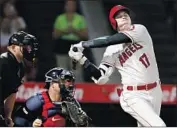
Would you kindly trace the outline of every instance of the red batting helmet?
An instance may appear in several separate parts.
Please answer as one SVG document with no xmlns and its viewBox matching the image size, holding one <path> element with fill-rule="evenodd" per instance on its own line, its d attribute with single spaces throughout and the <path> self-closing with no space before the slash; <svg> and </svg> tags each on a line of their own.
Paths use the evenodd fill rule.
<svg viewBox="0 0 177 128">
<path fill-rule="evenodd" d="M 109 14 L 109 19 L 112 26 L 114 30 L 117 30 L 117 23 L 114 17 L 115 17 L 115 13 L 116 15 L 119 11 L 124 10 L 128 12 L 129 15 L 130 13 L 130 12 L 129 8 L 126 7 L 121 5 L 117 5 L 113 7 L 112 7 Z"/>
</svg>

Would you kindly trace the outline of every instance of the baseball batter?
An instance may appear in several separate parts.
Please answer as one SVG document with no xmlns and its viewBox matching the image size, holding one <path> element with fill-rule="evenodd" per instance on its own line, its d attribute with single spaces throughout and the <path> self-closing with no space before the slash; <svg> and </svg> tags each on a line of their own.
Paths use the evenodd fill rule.
<svg viewBox="0 0 177 128">
<path fill-rule="evenodd" d="M 86 70 L 90 70 L 92 72 L 91 76 L 96 84 L 104 84 L 108 81 L 110 76 L 115 68 L 120 72 L 123 86 L 123 90 L 120 96 L 120 103 L 123 110 L 128 113 L 137 120 L 138 126 L 166 126 L 163 120 L 159 117 L 161 108 L 162 96 L 161 84 L 160 82 L 158 69 L 154 52 L 152 39 L 147 30 L 146 27 L 140 24 L 131 24 L 130 11 L 128 8 L 121 5 L 115 5 L 111 10 L 109 15 L 109 19 L 112 26 L 118 33 L 112 36 L 105 37 L 87 41 L 83 41 L 70 47 L 69 56 L 79 62 Z M 84 48 L 106 47 L 104 46 L 108 46 L 103 56 L 102 62 L 98 68 L 94 65 L 84 56 L 82 52 Z M 78 51 L 74 51 L 72 47 L 77 47 Z"/>
</svg>

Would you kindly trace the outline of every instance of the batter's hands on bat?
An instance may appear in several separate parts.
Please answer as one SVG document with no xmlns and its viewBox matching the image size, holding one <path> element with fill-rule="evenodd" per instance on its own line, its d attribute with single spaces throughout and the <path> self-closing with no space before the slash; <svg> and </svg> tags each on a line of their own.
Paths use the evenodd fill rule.
<svg viewBox="0 0 177 128">
<path fill-rule="evenodd" d="M 80 51 L 79 50 L 75 51 L 72 49 L 76 46 L 72 45 L 70 48 L 70 50 L 68 54 L 69 54 L 70 58 L 71 58 L 79 62 L 79 60 L 83 57 L 83 53 Z"/>
<path fill-rule="evenodd" d="M 79 50 L 75 51 L 72 49 L 76 46 L 75 45 L 71 45 L 70 50 L 68 53 L 68 54 L 70 57 L 72 59 L 78 62 L 82 65 L 84 64 L 87 59 L 83 54 L 81 51 L 82 50 L 77 49 Z"/>
<path fill-rule="evenodd" d="M 80 41 L 79 43 L 73 45 L 73 47 L 77 47 L 78 51 L 83 52 L 84 48 L 82 44 L 84 41 Z"/>
<path fill-rule="evenodd" d="M 32 125 L 34 126 L 32 127 L 41 127 L 42 123 L 42 120 L 40 119 L 35 119 Z"/>
</svg>

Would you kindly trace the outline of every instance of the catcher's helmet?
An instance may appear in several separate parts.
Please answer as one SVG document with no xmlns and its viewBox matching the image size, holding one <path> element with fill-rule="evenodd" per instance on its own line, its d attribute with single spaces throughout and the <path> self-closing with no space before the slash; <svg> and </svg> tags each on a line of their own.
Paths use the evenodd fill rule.
<svg viewBox="0 0 177 128">
<path fill-rule="evenodd" d="M 20 32 L 15 33 L 11 36 L 9 40 L 9 45 L 8 43 L 9 47 L 11 45 L 18 45 L 23 47 L 23 54 L 24 58 L 28 60 L 29 61 L 35 62 L 34 61 L 37 56 L 37 53 L 39 45 L 37 41 L 36 37 L 23 31 L 18 31 Z"/>
<path fill-rule="evenodd" d="M 60 92 L 63 96 L 64 94 L 69 92 L 70 94 L 70 92 L 73 93 L 74 87 L 75 78 L 73 72 L 67 70 L 63 68 L 57 67 L 55 68 L 53 68 L 48 71 L 45 75 L 46 81 L 45 79 L 46 84 L 45 88 L 49 89 L 48 88 L 50 87 L 50 83 L 53 82 L 57 82 L 59 83 L 60 91 Z M 70 82 L 72 84 L 66 87 L 65 84 L 66 82 Z"/>
<path fill-rule="evenodd" d="M 117 23 L 115 19 L 115 15 L 120 11 L 125 10 L 129 15 L 130 13 L 130 12 L 129 8 L 126 7 L 121 5 L 117 5 L 113 7 L 112 7 L 109 14 L 109 20 L 114 30 L 117 30 Z"/>
</svg>

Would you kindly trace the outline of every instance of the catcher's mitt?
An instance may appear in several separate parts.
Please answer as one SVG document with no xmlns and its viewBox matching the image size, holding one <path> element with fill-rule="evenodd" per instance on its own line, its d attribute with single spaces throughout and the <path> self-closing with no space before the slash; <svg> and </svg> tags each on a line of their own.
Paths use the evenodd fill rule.
<svg viewBox="0 0 177 128">
<path fill-rule="evenodd" d="M 85 112 L 74 103 L 72 102 L 71 102 L 66 101 L 62 102 L 62 113 L 64 113 L 69 116 L 69 117 L 76 126 L 87 126 L 88 124 L 88 122 L 89 118 Z"/>
</svg>

